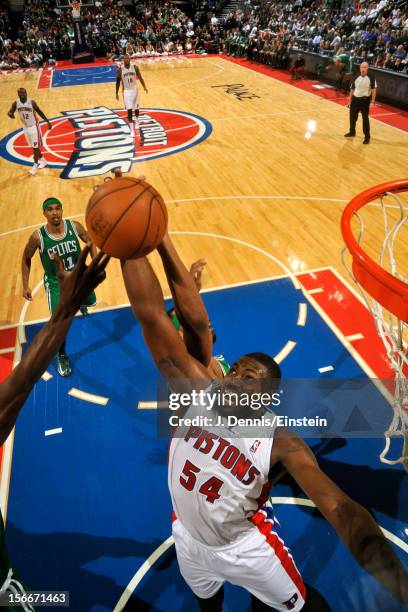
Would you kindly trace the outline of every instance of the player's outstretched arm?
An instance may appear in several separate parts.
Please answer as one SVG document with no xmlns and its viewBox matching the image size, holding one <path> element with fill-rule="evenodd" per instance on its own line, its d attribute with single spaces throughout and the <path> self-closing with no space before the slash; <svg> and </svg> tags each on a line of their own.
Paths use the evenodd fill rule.
<svg viewBox="0 0 408 612">
<path fill-rule="evenodd" d="M 303 490 L 334 528 L 343 542 L 360 565 L 377 580 L 400 601 L 408 607 L 408 573 L 393 550 L 369 512 L 349 497 L 320 469 L 313 453 L 304 441 L 294 434 L 282 428 L 277 428 L 272 453 L 272 463 L 281 462 Z"/>
<path fill-rule="evenodd" d="M 39 107 L 35 101 L 33 99 L 32 104 L 33 108 L 36 113 L 45 121 L 47 122 L 49 130 L 52 127 L 50 122 L 43 112 Z"/>
<path fill-rule="evenodd" d="M 161 257 L 166 275 L 173 298 L 177 315 L 183 327 L 184 339 L 188 352 L 207 368 L 211 360 L 213 343 L 209 325 L 209 318 L 203 302 L 201 298 L 194 278 L 185 266 L 178 254 L 167 232 L 165 237 L 157 249 Z"/>
<path fill-rule="evenodd" d="M 8 112 L 8 116 L 13 119 L 15 118 L 15 114 L 17 107 L 17 105 L 15 101 L 11 106 Z"/>
<path fill-rule="evenodd" d="M 165 311 L 162 289 L 149 261 L 145 258 L 132 259 L 121 262 L 124 281 L 128 296 L 134 313 L 141 325 L 146 343 L 161 374 L 173 384 L 177 382 L 184 392 L 188 392 L 202 383 L 203 388 L 207 385 L 210 377 L 206 368 L 189 354 L 183 341 Z M 198 383 L 194 386 L 191 381 Z"/>
<path fill-rule="evenodd" d="M 24 298 L 30 301 L 32 300 L 32 294 L 31 289 L 29 285 L 29 281 L 31 266 L 31 260 L 34 255 L 36 250 L 40 248 L 40 239 L 37 231 L 31 235 L 29 240 L 24 250 L 22 258 L 21 267 L 22 273 L 23 295 Z"/>
<path fill-rule="evenodd" d="M 43 373 L 65 338 L 74 316 L 88 294 L 105 279 L 105 268 L 109 260 L 101 251 L 87 269 L 85 262 L 90 248 L 85 246 L 75 267 L 71 273 L 66 273 L 63 268 L 62 261 L 56 257 L 58 277 L 61 289 L 60 299 L 56 310 L 47 324 L 37 335 L 17 366 L 10 375 L 0 386 L 0 446 L 4 443 L 7 437 L 14 426 L 19 412 L 35 383 Z"/>
</svg>

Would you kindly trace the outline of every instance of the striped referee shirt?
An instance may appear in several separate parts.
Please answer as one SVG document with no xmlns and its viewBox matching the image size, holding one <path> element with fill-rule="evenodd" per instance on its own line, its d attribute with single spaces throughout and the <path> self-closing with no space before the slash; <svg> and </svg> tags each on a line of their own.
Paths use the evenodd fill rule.
<svg viewBox="0 0 408 612">
<path fill-rule="evenodd" d="M 352 80 L 351 84 L 351 88 L 353 92 L 353 96 L 360 98 L 361 97 L 370 97 L 373 89 L 377 89 L 377 84 L 375 79 L 372 75 L 368 75 L 364 76 L 359 75 Z"/>
</svg>

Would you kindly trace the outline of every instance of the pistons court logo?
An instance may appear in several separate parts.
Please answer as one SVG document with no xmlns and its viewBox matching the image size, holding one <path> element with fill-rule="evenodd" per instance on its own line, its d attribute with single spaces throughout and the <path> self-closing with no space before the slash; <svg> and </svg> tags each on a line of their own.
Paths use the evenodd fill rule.
<svg viewBox="0 0 408 612">
<path fill-rule="evenodd" d="M 211 124 L 205 119 L 196 115 L 180 111 L 159 109 L 141 109 L 139 118 L 140 132 L 135 125 L 135 136 L 127 120 L 125 110 L 115 110 L 102 106 L 94 108 L 62 112 L 62 116 L 50 120 L 53 129 L 47 131 L 45 122 L 40 124 L 42 139 L 42 151 L 49 168 L 63 168 L 60 177 L 64 179 L 73 179 L 101 175 L 119 167 L 124 174 L 130 171 L 133 163 L 150 160 L 182 151 L 200 143 L 210 135 L 212 130 Z M 22 128 L 0 140 L 0 155 L 9 161 L 26 165 L 32 165 L 32 148 L 27 144 Z"/>
</svg>

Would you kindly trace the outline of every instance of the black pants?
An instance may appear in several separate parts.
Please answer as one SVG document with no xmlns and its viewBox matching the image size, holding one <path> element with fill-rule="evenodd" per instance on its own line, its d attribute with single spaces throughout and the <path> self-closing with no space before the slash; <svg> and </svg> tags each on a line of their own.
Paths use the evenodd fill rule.
<svg viewBox="0 0 408 612">
<path fill-rule="evenodd" d="M 361 112 L 362 116 L 363 126 L 363 131 L 366 138 L 370 138 L 369 107 L 370 109 L 370 97 L 360 97 L 360 98 L 353 96 L 351 101 L 350 110 L 350 133 L 354 134 L 356 130 L 356 125 L 359 112 Z"/>
</svg>

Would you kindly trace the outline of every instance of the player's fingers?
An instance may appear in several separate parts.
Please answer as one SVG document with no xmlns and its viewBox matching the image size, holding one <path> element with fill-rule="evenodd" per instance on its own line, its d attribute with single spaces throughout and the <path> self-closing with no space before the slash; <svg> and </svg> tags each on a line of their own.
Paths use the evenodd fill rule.
<svg viewBox="0 0 408 612">
<path fill-rule="evenodd" d="M 89 274 L 93 275 L 97 275 L 100 271 L 104 271 L 110 259 L 110 256 L 105 254 L 103 251 L 99 251 L 99 252 L 92 261 L 88 269 Z"/>
<path fill-rule="evenodd" d="M 97 266 L 97 270 L 105 272 L 104 271 L 111 258 L 109 255 L 103 254 L 103 256 L 99 261 Z"/>
<path fill-rule="evenodd" d="M 90 251 L 90 247 L 87 243 L 84 248 L 82 250 L 79 257 L 75 268 L 81 271 L 86 267 L 85 261 Z"/>
<path fill-rule="evenodd" d="M 57 277 L 61 278 L 64 274 L 64 266 L 62 261 L 59 255 L 55 253 L 53 255 L 53 260 L 55 261 L 56 267 Z"/>
</svg>

